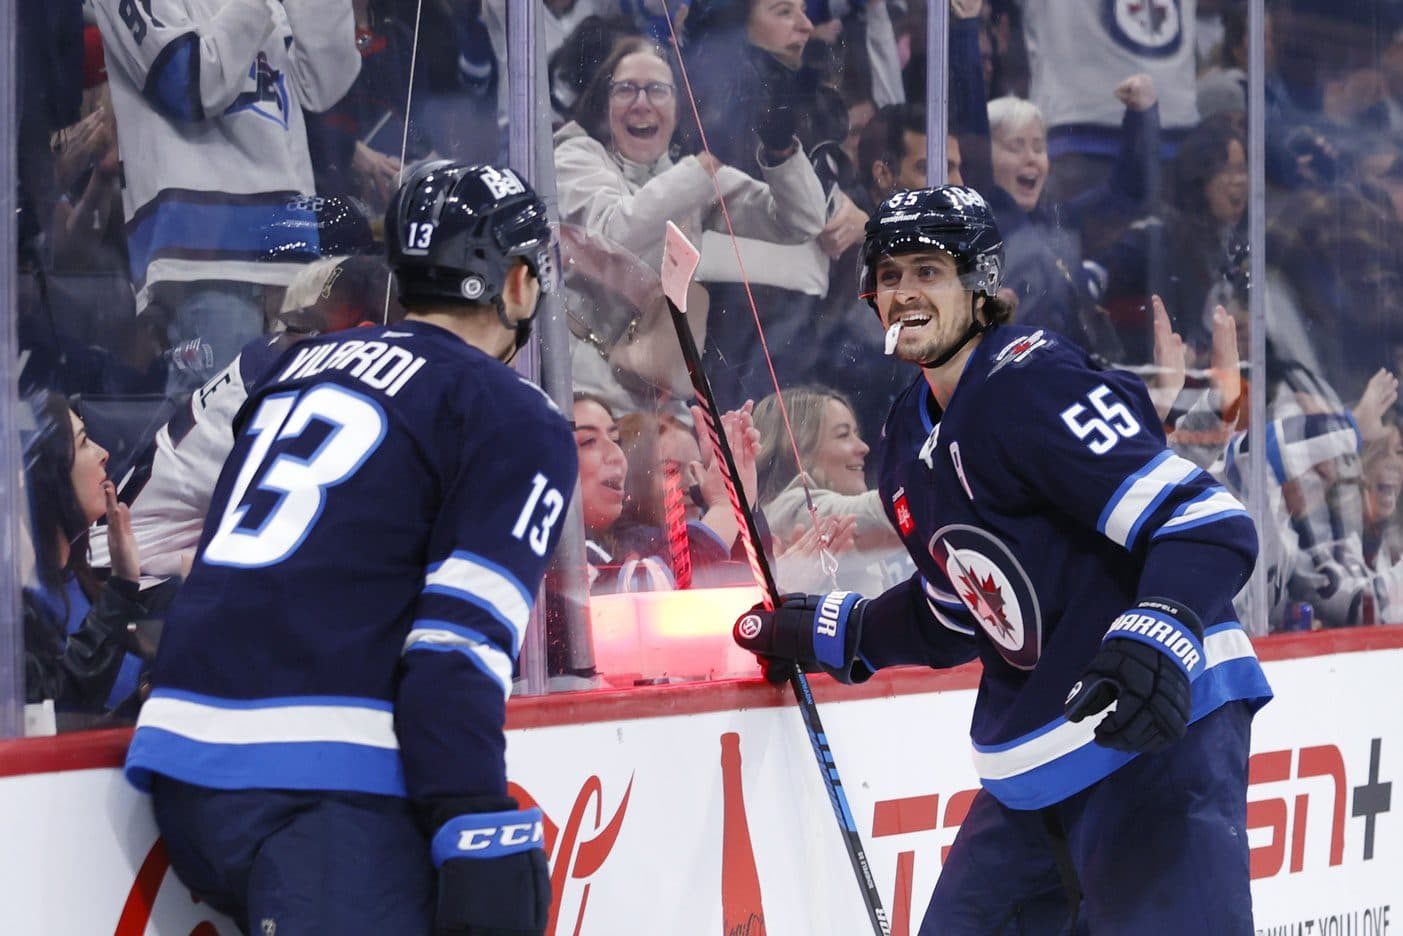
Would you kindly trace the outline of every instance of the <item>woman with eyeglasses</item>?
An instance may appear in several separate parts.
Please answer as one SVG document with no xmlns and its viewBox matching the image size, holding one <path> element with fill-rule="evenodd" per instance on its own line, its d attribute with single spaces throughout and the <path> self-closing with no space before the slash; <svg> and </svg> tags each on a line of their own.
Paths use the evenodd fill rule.
<svg viewBox="0 0 1403 936">
<path fill-rule="evenodd" d="M 643 37 L 630 37 L 617 44 L 581 95 L 571 120 L 556 133 L 554 141 L 561 219 L 607 239 L 640 257 L 655 270 L 660 268 L 665 223 L 671 219 L 695 243 L 707 227 L 725 228 L 718 211 L 717 187 L 723 195 L 737 233 L 783 243 L 797 243 L 814 238 L 823 227 L 823 194 L 813 169 L 798 147 L 766 151 L 767 164 L 759 179 L 725 165 L 708 152 L 678 159 L 673 144 L 682 100 L 667 53 Z"/>
<path fill-rule="evenodd" d="M 825 196 L 813 167 L 791 132 L 765 142 L 749 129 L 743 131 L 750 152 L 757 154 L 761 167 L 749 174 L 706 151 L 680 158 L 674 144 L 680 110 L 691 111 L 666 53 L 646 39 L 632 36 L 617 43 L 575 105 L 574 119 L 555 134 L 555 156 L 562 223 L 579 227 L 602 243 L 635 255 L 654 270 L 660 269 L 665 222 L 672 221 L 703 251 L 703 268 L 734 256 L 725 233 L 720 241 L 703 240 L 705 230 L 726 232 L 728 222 L 742 243 L 778 250 L 780 245 L 812 245 L 825 224 Z M 784 263 L 746 253 L 752 279 L 784 268 Z M 745 397 L 728 393 L 724 405 L 737 406 Z M 713 372 L 712 380 L 725 386 L 726 371 Z M 610 329 L 591 322 L 594 332 L 610 335 Z M 725 201 L 726 217 L 721 214 L 719 194 Z M 586 353 L 576 344 L 576 359 Z M 599 310 L 602 319 L 610 310 Z"/>
</svg>

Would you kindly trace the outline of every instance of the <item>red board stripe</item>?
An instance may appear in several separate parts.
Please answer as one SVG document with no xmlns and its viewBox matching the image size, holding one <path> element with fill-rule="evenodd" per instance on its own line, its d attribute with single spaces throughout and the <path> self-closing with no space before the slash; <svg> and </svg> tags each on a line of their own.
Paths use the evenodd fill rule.
<svg viewBox="0 0 1403 936">
<path fill-rule="evenodd" d="M 773 687 L 754 678 L 513 699 L 508 707 L 508 729 L 526 729 L 776 707 L 795 704 L 784 687 Z M 130 728 L 66 734 L 54 737 L 0 741 L 0 777 L 17 775 L 121 767 L 130 738 Z M 851 701 L 976 688 L 980 671 L 977 662 L 942 672 L 906 666 L 882 672 L 862 686 L 841 686 L 824 675 L 810 677 L 817 702 Z M 1253 641 L 1262 661 L 1278 661 L 1345 653 L 1403 648 L 1403 626 L 1376 627 L 1275 635 Z"/>
</svg>

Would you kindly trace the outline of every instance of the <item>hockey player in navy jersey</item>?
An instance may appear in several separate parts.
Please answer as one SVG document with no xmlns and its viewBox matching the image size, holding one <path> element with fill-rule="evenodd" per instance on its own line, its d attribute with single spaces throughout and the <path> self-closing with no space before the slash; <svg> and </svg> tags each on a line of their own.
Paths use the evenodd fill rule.
<svg viewBox="0 0 1403 936">
<path fill-rule="evenodd" d="M 128 754 L 127 777 L 153 794 L 155 814 L 175 869 L 192 891 L 235 919 L 246 932 L 490 936 L 542 934 L 551 896 L 540 815 L 506 796 L 504 718 L 523 633 L 577 475 L 575 448 L 567 422 L 545 395 L 503 364 L 526 342 L 540 289 L 550 284 L 550 233 L 542 203 L 510 169 L 437 162 L 416 169 L 390 204 L 386 222 L 389 255 L 408 314 L 400 323 L 312 338 L 289 349 L 250 393 L 235 422 L 237 441 L 219 479 L 193 568 L 168 618 L 145 705 Z"/>
<path fill-rule="evenodd" d="M 940 875 L 919 933 L 925 935 L 1024 933 L 1252 934 L 1245 795 L 1250 719 L 1272 694 L 1230 601 L 1250 575 L 1258 548 L 1253 524 L 1240 503 L 1199 468 L 1170 452 L 1144 385 L 1131 374 L 1102 368 L 1058 334 L 1008 324 L 1009 309 L 996 298 L 1002 267 L 1002 240 L 983 197 L 968 187 L 946 186 L 895 193 L 866 226 L 862 286 L 896 355 L 922 369 L 887 417 L 881 461 L 881 500 L 919 570 L 908 582 L 870 599 L 849 593 L 785 596 L 773 613 L 757 607 L 736 622 L 736 640 L 782 670 L 784 659 L 858 683 L 885 665 L 948 667 L 979 657 L 984 667 L 970 731 L 982 785 Z"/>
</svg>

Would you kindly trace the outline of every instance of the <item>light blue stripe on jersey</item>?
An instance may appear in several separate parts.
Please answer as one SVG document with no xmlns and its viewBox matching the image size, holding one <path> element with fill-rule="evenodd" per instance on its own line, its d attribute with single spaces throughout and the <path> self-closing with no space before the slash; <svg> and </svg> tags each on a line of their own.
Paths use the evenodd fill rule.
<svg viewBox="0 0 1403 936">
<path fill-rule="evenodd" d="M 391 702 L 376 699 L 339 697 L 292 697 L 238 700 L 158 688 L 143 706 L 126 762 L 127 778 L 140 789 L 149 789 L 150 774 L 159 773 L 194 784 L 226 789 L 267 788 L 345 790 L 402 796 L 406 795 Z"/>
<path fill-rule="evenodd" d="M 957 596 L 934 585 L 922 575 L 921 580 L 923 589 L 930 600 L 955 610 L 965 610 L 966 606 Z"/>
<path fill-rule="evenodd" d="M 443 621 L 422 619 L 415 622 L 406 640 L 403 654 L 418 651 L 460 653 L 500 687 L 505 698 L 510 696 L 512 685 L 513 659 L 478 631 Z"/>
<path fill-rule="evenodd" d="M 194 57 L 200 54 L 200 36 L 193 31 L 178 37 L 167 44 L 160 55 L 156 71 L 149 75 L 147 85 L 143 92 L 165 115 L 178 121 L 191 122 L 203 120 L 204 115 L 199 84 L 198 60 Z"/>
<path fill-rule="evenodd" d="M 162 193 L 156 202 L 145 207 L 139 218 L 127 226 L 131 276 L 136 283 L 143 284 L 147 267 L 167 250 L 178 256 L 188 256 L 191 251 L 204 253 L 207 260 L 260 260 L 269 251 L 303 262 L 318 257 L 321 249 L 315 214 L 310 209 L 290 206 L 298 201 L 295 195 L 271 193 L 266 203 L 251 203 L 248 196 L 232 196 L 227 204 L 181 201 L 178 194 Z"/>
<path fill-rule="evenodd" d="M 1153 541 L 1163 535 L 1175 533 L 1232 517 L 1251 518 L 1244 506 L 1224 488 L 1216 485 L 1198 497 L 1179 506 L 1167 521 L 1150 536 Z"/>
<path fill-rule="evenodd" d="M 1128 549 L 1133 549 L 1140 530 L 1148 519 L 1178 485 L 1197 476 L 1202 469 L 1190 462 L 1166 450 L 1155 456 L 1141 468 L 1127 477 L 1108 501 L 1098 519 L 1097 530 L 1114 542 Z"/>
<path fill-rule="evenodd" d="M 1278 485 L 1285 484 L 1288 479 L 1280 444 L 1279 431 L 1282 425 L 1281 421 L 1272 421 L 1267 424 L 1266 434 L 1266 449 L 1268 462 Z"/>
<path fill-rule="evenodd" d="M 533 603 L 533 597 L 509 570 L 485 558 L 466 551 L 455 551 L 448 559 L 429 567 L 426 577 L 424 592 L 458 598 L 486 611 L 509 629 L 512 635 L 511 656 L 518 655 Z"/>
<path fill-rule="evenodd" d="M 1134 755 L 1106 748 L 1094 741 L 1094 728 L 1100 719 L 1096 717 L 1072 724 L 1061 715 L 1043 727 L 1011 741 L 993 745 L 975 744 L 975 761 L 983 786 L 1006 806 L 1017 809 L 1035 809 L 1051 805 L 1095 783 L 1132 759 Z M 1248 701 L 1255 711 L 1273 695 L 1242 626 L 1233 623 L 1208 628 L 1204 642 L 1209 659 L 1208 669 L 1193 685 L 1192 723 L 1232 700 Z"/>
<path fill-rule="evenodd" d="M 945 615 L 940 606 L 963 613 L 967 610 L 964 604 L 955 596 L 936 587 L 922 575 L 921 581 L 928 608 L 937 622 L 947 629 L 965 636 L 974 636 L 975 632 L 972 628 L 960 624 Z"/>
</svg>

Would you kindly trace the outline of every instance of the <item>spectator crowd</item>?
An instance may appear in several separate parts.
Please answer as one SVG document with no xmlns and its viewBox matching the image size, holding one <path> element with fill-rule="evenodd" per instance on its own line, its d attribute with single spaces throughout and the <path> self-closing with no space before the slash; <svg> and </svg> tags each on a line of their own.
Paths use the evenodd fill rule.
<svg viewBox="0 0 1403 936">
<path fill-rule="evenodd" d="M 664 223 L 671 221 L 701 250 L 687 315 L 725 415 L 722 423 L 784 591 L 847 588 L 873 594 L 909 576 L 912 567 L 883 514 L 869 457 L 891 402 L 914 377 L 883 352 L 881 331 L 857 287 L 857 250 L 868 218 L 887 197 L 927 182 L 926 68 L 948 70 L 944 178 L 977 189 L 995 212 L 1006 248 L 1002 291 L 1018 323 L 1045 328 L 1144 378 L 1173 448 L 1246 498 L 1264 475 L 1269 516 L 1260 518 L 1268 607 L 1238 610 L 1269 631 L 1403 623 L 1403 436 L 1396 375 L 1403 364 L 1403 317 L 1391 313 L 1403 262 L 1403 1 L 1270 0 L 1265 31 L 1265 280 L 1250 279 L 1247 0 L 545 0 L 541 10 L 559 223 L 560 305 L 570 344 L 545 353 L 569 361 L 591 594 L 745 583 L 751 577 L 723 476 L 703 434 L 660 284 Z M 403 172 L 429 158 L 504 163 L 509 116 L 506 0 L 59 0 L 18 6 L 19 381 L 29 417 L 22 429 L 34 532 L 25 610 L 29 694 L 76 723 L 130 716 L 162 608 L 188 565 L 246 381 L 298 338 L 402 315 L 383 258 L 383 211 Z M 1266 359 L 1247 362 L 1249 288 L 1264 294 Z M 928 63 L 925 40 L 932 3 L 948 4 L 949 44 L 941 61 Z M 1266 389 L 1265 452 L 1248 446 L 1251 382 Z"/>
</svg>

